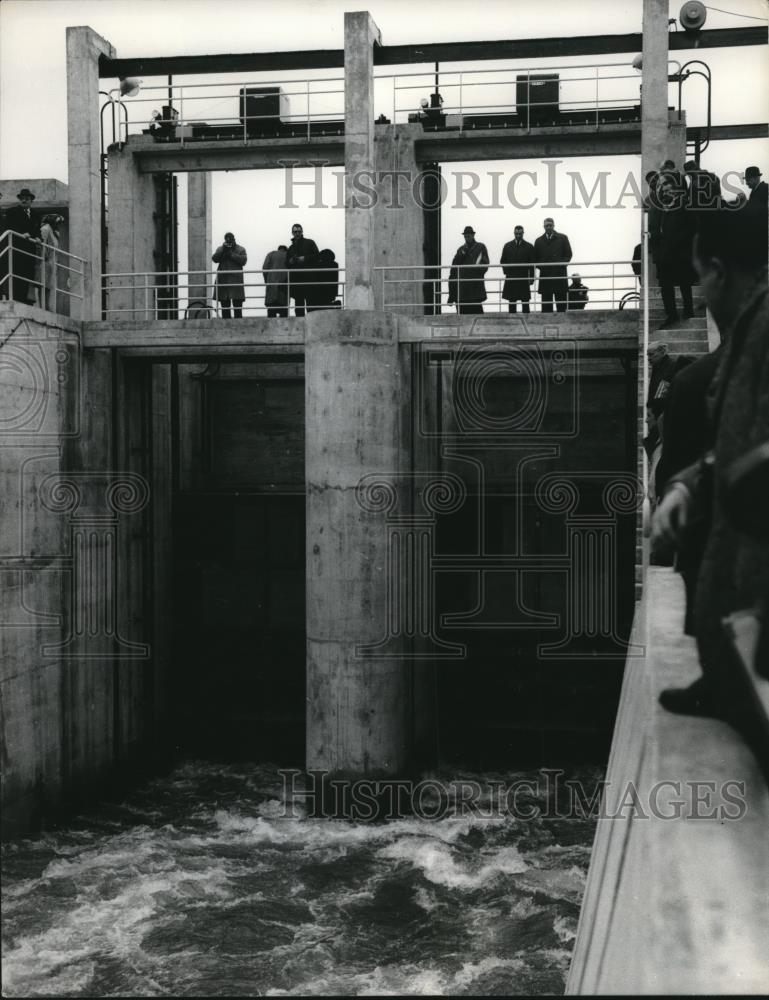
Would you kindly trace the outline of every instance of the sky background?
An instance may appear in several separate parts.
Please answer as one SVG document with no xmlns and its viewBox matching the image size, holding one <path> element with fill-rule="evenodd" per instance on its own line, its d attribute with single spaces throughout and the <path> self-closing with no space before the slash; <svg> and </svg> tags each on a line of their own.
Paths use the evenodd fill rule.
<svg viewBox="0 0 769 1000">
<path fill-rule="evenodd" d="M 343 47 L 343 11 L 368 8 L 380 29 L 383 44 L 538 37 L 636 32 L 641 30 L 642 0 L 551 0 L 546 5 L 527 0 L 487 0 L 481 7 L 462 0 L 373 0 L 349 3 L 329 0 L 39 0 L 2 0 L 0 7 L 0 179 L 67 178 L 65 27 L 87 24 L 112 43 L 120 57 Z M 443 214 L 443 260 L 448 264 L 467 223 L 472 225 L 496 262 L 516 223 L 523 225 L 530 240 L 540 234 L 544 215 L 553 215 L 557 228 L 570 236 L 576 262 L 628 259 L 639 237 L 640 213 L 627 198 L 622 208 L 516 209 L 504 199 L 506 180 L 515 171 L 532 170 L 538 175 L 537 195 L 546 193 L 547 166 L 540 160 L 506 160 L 443 167 L 451 196 Z M 285 208 L 285 177 L 281 170 L 213 174 L 213 220 L 215 243 L 230 229 L 249 252 L 249 266 L 259 267 L 267 250 L 289 240 L 291 223 L 301 220 L 306 234 L 344 259 L 344 212 L 339 208 L 312 208 L 313 191 L 297 188 L 298 209 Z M 769 122 L 769 61 L 765 47 L 705 51 L 713 78 L 713 124 Z M 567 158 L 556 169 L 558 202 L 569 205 L 572 182 L 566 171 L 579 171 L 589 192 L 599 172 L 610 170 L 608 203 L 614 204 L 629 171 L 640 172 L 640 156 Z M 720 174 L 756 163 L 769 175 L 769 140 L 744 140 L 712 143 L 702 164 Z M 563 64 L 618 63 L 617 69 L 603 72 L 629 78 L 601 83 L 601 97 L 615 96 L 623 104 L 636 103 L 639 80 L 630 68 L 631 54 L 560 61 L 562 77 L 570 74 Z M 453 207 L 456 170 L 475 170 L 482 176 L 478 194 L 484 204 L 491 198 L 489 171 L 500 171 L 504 208 Z M 756 26 L 769 20 L 767 0 L 723 0 L 724 14 L 709 8 L 706 28 Z M 220 101 L 188 105 L 187 119 L 208 120 L 234 106 L 237 87 L 224 88 Z M 131 113 L 137 133 L 163 101 L 147 79 Z M 684 86 L 684 103 L 690 124 L 704 124 L 704 81 L 694 78 Z M 427 79 L 402 95 L 399 119 L 430 90 Z M 392 82 L 377 85 L 377 112 L 393 117 Z M 486 71 L 504 66 L 509 70 L 553 68 L 553 61 L 475 64 Z M 315 98 L 313 111 L 334 111 L 337 95 Z M 15 204 L 15 192 L 4 184 L 2 205 Z M 180 177 L 180 216 L 184 216 L 187 184 Z M 290 97 L 292 114 L 307 110 L 300 97 Z M 335 202 L 336 181 L 328 177 L 326 201 Z M 292 75 L 339 78 L 340 70 Z M 271 84 L 275 78 L 248 74 L 248 81 Z M 182 269 L 186 259 L 186 228 L 181 227 Z M 530 201 L 531 186 L 521 181 L 521 200 Z M 562 84 L 562 98 L 584 96 Z M 493 99 L 494 90 L 476 91 L 479 101 Z M 694 51 L 675 55 L 680 61 L 698 56 Z M 671 2 L 670 17 L 678 17 L 680 4 Z M 670 105 L 676 104 L 676 87 L 670 86 Z M 118 82 L 103 80 L 105 91 Z M 442 63 L 442 72 L 456 67 Z M 398 69 L 381 67 L 389 75 Z"/>
</svg>

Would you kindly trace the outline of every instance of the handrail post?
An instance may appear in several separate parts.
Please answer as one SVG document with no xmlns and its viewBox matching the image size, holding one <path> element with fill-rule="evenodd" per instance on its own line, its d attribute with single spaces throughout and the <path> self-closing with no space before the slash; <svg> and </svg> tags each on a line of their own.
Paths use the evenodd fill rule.
<svg viewBox="0 0 769 1000">
<path fill-rule="evenodd" d="M 13 263 L 13 234 L 12 231 L 9 235 L 9 256 L 8 260 L 9 274 L 9 301 L 14 301 L 14 291 L 13 282 L 14 278 Z"/>
</svg>

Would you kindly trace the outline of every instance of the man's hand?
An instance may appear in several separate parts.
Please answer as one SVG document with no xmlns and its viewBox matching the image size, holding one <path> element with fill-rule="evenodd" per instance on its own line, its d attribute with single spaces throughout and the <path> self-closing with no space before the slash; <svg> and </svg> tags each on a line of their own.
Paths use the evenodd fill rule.
<svg viewBox="0 0 769 1000">
<path fill-rule="evenodd" d="M 692 501 L 692 495 L 687 487 L 681 482 L 675 482 L 661 500 L 653 516 L 651 540 L 652 546 L 677 545 L 686 526 Z"/>
</svg>

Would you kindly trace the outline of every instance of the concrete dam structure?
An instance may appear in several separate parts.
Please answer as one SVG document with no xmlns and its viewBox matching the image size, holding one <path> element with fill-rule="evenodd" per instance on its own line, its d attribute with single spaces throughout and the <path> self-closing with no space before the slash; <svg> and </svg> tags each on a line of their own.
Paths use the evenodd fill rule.
<svg viewBox="0 0 769 1000">
<path fill-rule="evenodd" d="M 628 302 L 612 264 L 606 296 L 583 311 L 467 314 L 441 311 L 440 206 L 385 198 L 394 171 L 405 171 L 428 191 L 439 188 L 441 163 L 506 157 L 638 154 L 643 175 L 669 157 L 684 162 L 688 139 L 684 113 L 668 107 L 667 60 L 679 37 L 668 33 L 667 2 L 643 0 L 643 52 L 643 100 L 582 115 L 534 115 L 534 103 L 506 116 L 431 107 L 408 120 L 378 121 L 374 67 L 461 58 L 454 52 L 386 46 L 368 12 L 344 14 L 344 51 L 245 55 L 243 70 L 341 68 L 343 114 L 310 113 L 299 124 L 199 123 L 175 101 L 152 129 L 140 129 L 115 93 L 99 111 L 100 80 L 167 75 L 223 73 L 222 56 L 121 59 L 110 43 L 86 27 L 67 28 L 69 160 L 66 245 L 78 274 L 57 308 L 0 301 L 2 528 L 2 739 L 4 835 L 23 836 L 186 758 L 269 761 L 334 778 L 397 780 L 453 766 L 479 770 L 609 761 L 607 802 L 629 781 L 646 791 L 664 778 L 689 778 L 694 759 L 654 701 L 660 677 L 676 683 L 697 661 L 672 618 L 683 602 L 671 570 L 649 567 L 643 536 L 645 355 L 661 307 L 657 290 L 631 276 Z M 769 796 L 756 764 L 725 725 L 713 722 L 701 747 L 712 767 L 748 782 L 749 821 L 696 835 L 700 856 L 666 890 L 666 873 L 680 865 L 692 828 L 625 817 L 599 823 L 568 989 L 580 993 L 706 990 L 730 985 L 729 940 L 713 919 L 695 944 L 687 935 L 703 908 L 723 906 L 726 924 L 742 933 L 743 990 L 760 986 L 760 864 Z M 221 318 L 211 295 L 211 172 L 309 165 L 317 159 L 345 168 L 345 248 L 341 306 L 293 316 Z M 710 347 L 704 311 L 666 336 L 673 352 L 699 357 Z M 188 270 L 177 264 L 175 175 L 187 174 Z M 755 885 L 748 901 L 719 902 L 724 858 L 732 879 Z M 376 178 L 374 204 L 362 204 L 350 179 L 364 172 Z M 500 58 L 500 43 L 472 43 L 478 60 Z M 113 142 L 102 156 L 104 108 L 113 115 Z M 625 946 L 630 939 L 644 943 L 628 963 Z"/>
</svg>

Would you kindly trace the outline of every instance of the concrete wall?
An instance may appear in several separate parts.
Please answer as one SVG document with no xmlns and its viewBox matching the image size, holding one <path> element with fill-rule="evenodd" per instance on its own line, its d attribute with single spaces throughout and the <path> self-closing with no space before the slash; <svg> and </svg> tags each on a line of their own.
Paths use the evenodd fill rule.
<svg viewBox="0 0 769 1000">
<path fill-rule="evenodd" d="M 79 363 L 77 330 L 73 327 L 49 327 L 50 314 L 17 304 L 4 304 L 0 316 L 0 410 L 3 419 L 0 435 L 0 621 L 2 716 L 2 781 L 3 821 L 7 830 L 22 829 L 44 810 L 55 808 L 61 800 L 65 752 L 61 742 L 63 677 L 62 659 L 55 648 L 65 629 L 66 571 L 60 559 L 64 550 L 66 521 L 50 508 L 56 506 L 52 489 L 61 482 L 63 437 L 75 429 L 72 386 L 76 384 Z"/>
<path fill-rule="evenodd" d="M 769 978 L 769 967 L 764 940 L 769 892 L 769 849 L 766 832 L 769 815 L 769 792 L 757 763 L 736 732 L 723 721 L 669 714 L 656 703 L 661 688 L 688 686 L 699 674 L 695 641 L 682 633 L 684 586 L 672 569 L 650 567 L 644 589 L 644 603 L 638 607 L 633 637 L 644 653 L 628 661 L 608 769 L 603 818 L 599 820 L 567 988 L 569 995 L 763 993 Z"/>
<path fill-rule="evenodd" d="M 4 835 L 14 835 L 117 784 L 123 775 L 145 765 L 159 745 L 154 711 L 165 652 L 161 641 L 152 660 L 146 594 L 153 594 L 168 599 L 162 572 L 141 561 L 148 541 L 147 517 L 154 517 L 160 547 L 169 536 L 166 500 L 160 488 L 150 507 L 152 489 L 163 481 L 149 472 L 170 436 L 170 418 L 161 401 L 168 396 L 160 368 L 145 391 L 153 392 L 153 452 L 146 453 L 146 439 L 134 432 L 149 410 L 122 369 L 114 370 L 111 349 L 82 352 L 79 325 L 32 307 L 4 303 L 0 309 L 0 492 L 2 533 L 0 537 L 0 641 L 2 645 L 2 794 Z M 129 413 L 116 444 L 113 433 L 115 410 Z"/>
<path fill-rule="evenodd" d="M 122 150 L 114 146 L 109 153 L 108 162 L 109 188 L 107 269 L 109 273 L 150 274 L 160 269 L 155 254 L 157 247 L 157 222 L 154 218 L 157 202 L 157 186 L 161 181 L 159 176 L 141 173 L 128 147 Z M 131 282 L 126 278 L 110 279 L 109 307 L 113 316 L 117 316 L 116 310 L 127 310 L 126 316 L 154 316 L 156 277 L 148 276 Z M 130 283 L 132 288 L 117 288 Z M 141 310 L 132 314 L 129 310 Z"/>
<path fill-rule="evenodd" d="M 373 264 L 374 298 L 376 310 L 386 308 L 388 303 L 413 303 L 413 312 L 419 314 L 423 311 L 422 265 L 424 261 L 424 214 L 420 202 L 414 198 L 414 184 L 421 175 L 421 167 L 416 163 L 415 142 L 424 134 L 421 125 L 377 125 L 375 131 L 375 160 L 378 182 L 376 186 L 377 202 L 373 210 Z M 375 268 L 403 263 L 416 264 L 416 268 L 387 272 L 387 288 L 383 286 L 384 274 Z"/>
</svg>

